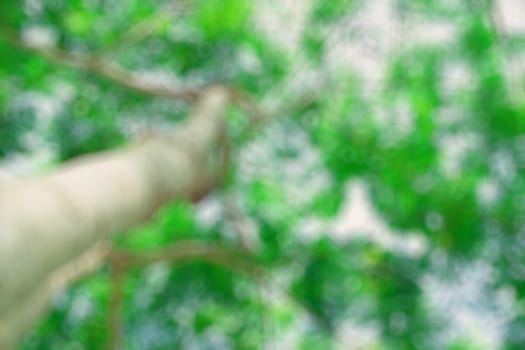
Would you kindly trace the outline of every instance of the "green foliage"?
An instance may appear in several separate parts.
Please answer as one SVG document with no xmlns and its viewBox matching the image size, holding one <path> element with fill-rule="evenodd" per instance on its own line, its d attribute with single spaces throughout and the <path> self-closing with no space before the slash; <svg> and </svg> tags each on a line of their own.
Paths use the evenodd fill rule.
<svg viewBox="0 0 525 350">
<path fill-rule="evenodd" d="M 13 152 L 27 151 L 27 147 L 23 142 L 24 133 L 33 126 L 35 118 L 33 112 L 27 108 L 20 108 L 16 109 L 12 108 L 5 108 L 5 110 L 0 112 L 0 156 L 5 156 Z"/>
<path fill-rule="evenodd" d="M 485 55 L 492 48 L 496 41 L 496 34 L 487 21 L 483 14 L 477 16 L 475 15 L 471 18 L 461 40 L 463 40 L 462 46 L 466 50 L 473 56 Z"/>
<path fill-rule="evenodd" d="M 2 24 L 2 27 L 0 27 L 3 31 L 3 25 L 8 25 L 17 29 L 19 29 L 21 25 L 22 21 L 25 17 L 24 12 L 23 5 L 21 1 L 15 1 L 11 2 L 2 2 L 0 5 L 0 24 Z"/>
<path fill-rule="evenodd" d="M 330 24 L 334 21 L 348 14 L 354 1 L 349 0 L 337 0 L 329 2 L 321 1 L 314 1 L 314 3 L 310 19 L 315 22 L 320 22 L 326 24 Z"/>
<path fill-rule="evenodd" d="M 157 213 L 152 223 L 136 230 L 133 234 L 127 235 L 119 238 L 119 246 L 139 250 L 149 248 L 158 248 L 170 244 L 177 240 L 193 238 L 200 236 L 206 237 L 205 232 L 200 231 L 196 224 L 192 208 L 189 203 L 174 203 L 167 206 Z"/>
<path fill-rule="evenodd" d="M 394 13 L 406 22 L 452 23 L 454 31 L 446 43 L 409 42 L 420 33 L 408 25 L 403 37 L 382 43 L 396 50 L 375 53 L 385 77 L 372 89 L 359 64 L 371 59 L 358 45 L 347 45 L 362 29 L 352 19 L 372 1 L 314 0 L 306 8 L 296 42 L 285 48 L 264 27 L 264 5 L 275 4 L 269 21 L 283 26 L 279 36 L 294 30 L 286 4 L 245 0 L 147 1 L 53 1 L 0 2 L 0 155 L 7 160 L 50 148 L 59 163 L 77 156 L 119 147 L 139 129 L 174 127 L 190 111 L 190 104 L 140 94 L 103 77 L 21 49 L 8 40 L 13 33 L 34 29 L 62 49 L 75 53 L 93 53 L 134 73 L 158 74 L 162 79 L 174 76 L 191 86 L 222 82 L 249 93 L 266 108 L 283 107 L 281 112 L 261 130 L 244 135 L 250 117 L 235 105 L 228 114 L 234 162 L 228 184 L 197 205 L 187 202 L 170 203 L 153 215 L 148 222 L 114 241 L 116 247 L 143 252 L 193 239 L 241 251 L 241 242 L 250 248 L 251 261 L 262 269 L 260 274 L 244 272 L 237 262 L 218 264 L 198 260 L 182 263 L 162 262 L 127 272 L 124 284 L 124 340 L 126 349 L 254 349 L 269 348 L 328 349 L 348 347 L 345 331 L 367 338 L 365 349 L 486 349 L 484 326 L 474 322 L 466 328 L 454 316 L 480 315 L 497 320 L 502 349 L 525 349 L 524 280 L 525 178 L 523 172 L 525 141 L 525 108 L 522 77 L 519 87 L 510 83 L 507 64 L 510 56 L 524 51 L 523 39 L 510 37 L 503 40 L 490 19 L 488 2 L 394 1 Z M 28 335 L 21 349 L 91 349 L 107 347 L 109 339 L 107 324 L 111 269 L 106 266 L 56 298 L 50 315 Z M 341 47 L 329 47 L 327 37 L 337 29 Z M 348 190 L 355 182 L 363 182 L 364 199 Z M 465 83 L 448 74 L 456 68 L 469 77 Z M 314 81 L 298 79 L 306 71 L 317 74 Z M 466 281 L 466 303 L 456 288 Z M 471 269 L 468 277 L 458 276 L 465 266 Z M 229 209 L 230 196 L 239 208 Z M 52 106 L 37 101 L 44 96 Z"/>
<path fill-rule="evenodd" d="M 207 39 L 212 40 L 232 38 L 234 40 L 241 35 L 247 27 L 247 20 L 250 16 L 251 4 L 251 0 L 223 0 L 225 1 L 214 0 L 208 1 L 204 0 L 200 0 L 195 3 L 196 18 L 196 22 L 198 26 L 203 32 Z"/>
<path fill-rule="evenodd" d="M 378 143 L 376 127 L 369 113 L 369 108 L 360 97 L 356 86 L 343 80 L 343 84 L 336 84 L 331 92 L 327 92 L 326 99 L 320 101 L 320 111 L 313 122 L 312 137 L 322 150 L 322 154 L 336 181 L 345 181 L 350 176 L 360 175 L 368 171 L 371 166 L 370 152 L 376 148 Z"/>
<path fill-rule="evenodd" d="M 62 112 L 54 119 L 49 131 L 49 137 L 56 142 L 59 154 L 60 160 L 66 160 L 79 155 L 106 149 L 119 145 L 123 139 L 123 134 L 112 114 L 113 110 L 106 106 L 95 105 L 91 99 L 93 96 L 80 95 L 63 108 Z"/>
<path fill-rule="evenodd" d="M 107 342 L 107 334 L 104 330 L 107 324 L 105 310 L 109 293 L 107 273 L 102 272 L 84 282 L 79 286 L 74 286 L 69 291 L 58 296 L 55 300 L 53 310 L 47 322 L 40 325 L 37 329 L 37 333 L 28 336 L 23 347 L 31 349 L 45 349 L 51 345 L 60 348 L 72 348 L 79 346 L 90 348 L 97 348 L 99 344 Z"/>
</svg>

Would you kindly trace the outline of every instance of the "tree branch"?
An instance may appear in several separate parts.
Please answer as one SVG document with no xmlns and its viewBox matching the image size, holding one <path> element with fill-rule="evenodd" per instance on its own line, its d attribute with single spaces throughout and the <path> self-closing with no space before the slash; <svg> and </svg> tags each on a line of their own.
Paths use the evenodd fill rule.
<svg viewBox="0 0 525 350">
<path fill-rule="evenodd" d="M 243 251 L 229 249 L 220 245 L 207 242 L 191 240 L 184 240 L 167 247 L 152 250 L 131 252 L 131 251 L 119 249 L 113 249 L 110 254 L 110 259 L 113 263 L 126 269 L 141 268 L 153 263 L 164 262 L 174 262 L 181 263 L 199 260 L 208 262 L 242 274 L 257 275 L 260 271 L 260 266 L 254 262 L 252 258 Z"/>
<path fill-rule="evenodd" d="M 333 332 L 333 325 L 322 315 L 314 310 L 302 300 L 298 298 L 287 288 L 272 281 L 269 270 L 257 262 L 251 253 L 243 250 L 233 249 L 203 241 L 189 240 L 179 241 L 168 247 L 143 251 L 132 251 L 120 249 L 113 249 L 109 255 L 110 263 L 114 268 L 116 278 L 128 271 L 135 268 L 142 268 L 150 264 L 161 262 L 178 263 L 178 264 L 197 261 L 203 261 L 249 277 L 260 283 L 269 284 L 282 291 L 284 296 L 301 308 L 324 329 L 329 332 Z M 115 324 L 121 311 L 112 308 L 113 321 L 110 330 L 116 329 L 117 334 L 122 327 Z"/>
<path fill-rule="evenodd" d="M 200 97 L 204 90 L 201 88 L 185 88 L 171 84 L 161 83 L 157 81 L 150 81 L 145 79 L 134 73 L 128 71 L 115 62 L 108 60 L 96 55 L 88 53 L 70 52 L 54 46 L 40 45 L 36 45 L 25 41 L 15 32 L 1 26 L 0 31 L 0 37 L 12 45 L 41 57 L 53 63 L 72 68 L 83 70 L 92 73 L 138 93 L 153 96 L 165 97 L 177 100 L 195 101 Z"/>
<path fill-rule="evenodd" d="M 173 134 L 155 137 L 141 144 L 118 151 L 97 153 L 71 162 L 58 171 L 46 177 L 20 182 L 13 186 L 1 189 L 0 198 L 0 326 L 7 325 L 0 333 L 0 344 L 10 344 L 15 330 L 10 331 L 11 310 L 27 303 L 26 294 L 42 283 L 46 286 L 53 273 L 91 249 L 93 245 L 142 222 L 150 213 L 168 200 L 190 198 L 201 192 L 216 176 L 217 169 L 210 166 L 210 155 L 218 141 L 223 122 L 223 113 L 229 101 L 227 92 L 220 88 L 207 90 L 194 112 Z M 61 273 L 62 279 L 55 280 L 54 284 L 58 286 L 68 284 L 71 278 Z"/>
<path fill-rule="evenodd" d="M 9 44 L 48 60 L 49 62 L 63 66 L 85 71 L 105 79 L 140 94 L 158 97 L 163 97 L 190 102 L 196 102 L 205 91 L 207 87 L 182 87 L 174 83 L 162 82 L 146 79 L 138 74 L 127 70 L 114 61 L 106 59 L 101 55 L 91 53 L 71 52 L 55 46 L 41 45 L 36 45 L 23 40 L 19 33 L 0 25 L 0 39 L 4 39 Z M 255 102 L 252 96 L 245 91 L 225 85 L 215 84 L 228 92 L 230 99 L 250 116 L 249 126 L 241 139 L 245 140 L 282 114 L 294 111 L 312 103 L 317 97 L 315 93 L 308 96 L 301 96 L 285 106 L 278 106 L 269 111 L 265 110 Z"/>
</svg>

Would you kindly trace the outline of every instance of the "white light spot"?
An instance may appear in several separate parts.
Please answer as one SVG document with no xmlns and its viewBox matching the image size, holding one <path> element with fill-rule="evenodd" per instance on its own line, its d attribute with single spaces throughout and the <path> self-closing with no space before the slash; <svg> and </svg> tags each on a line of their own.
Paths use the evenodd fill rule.
<svg viewBox="0 0 525 350">
<path fill-rule="evenodd" d="M 416 258 L 420 256 L 426 252 L 428 248 L 428 243 L 426 238 L 418 232 L 396 232 L 389 227 L 375 210 L 369 197 L 367 192 L 365 183 L 359 180 L 347 184 L 346 199 L 338 215 L 334 220 L 329 231 L 331 236 L 338 241 L 343 242 L 353 238 L 363 238 L 368 239 L 385 249 L 403 254 Z"/>
<path fill-rule="evenodd" d="M 57 33 L 52 29 L 48 27 L 38 26 L 30 26 L 32 27 L 25 28 L 22 33 L 22 39 L 27 45 L 35 47 L 54 47 L 58 39 Z"/>
<path fill-rule="evenodd" d="M 499 196 L 499 187 L 497 182 L 493 179 L 485 179 L 481 181 L 476 190 L 477 197 L 478 201 L 482 204 L 487 205 L 491 204 L 495 202 Z"/>
<path fill-rule="evenodd" d="M 525 17 L 525 2 L 522 0 L 495 0 L 493 7 L 493 16 L 496 20 L 497 25 L 501 33 L 515 35 L 525 35 L 525 21 L 523 20 Z"/>
</svg>

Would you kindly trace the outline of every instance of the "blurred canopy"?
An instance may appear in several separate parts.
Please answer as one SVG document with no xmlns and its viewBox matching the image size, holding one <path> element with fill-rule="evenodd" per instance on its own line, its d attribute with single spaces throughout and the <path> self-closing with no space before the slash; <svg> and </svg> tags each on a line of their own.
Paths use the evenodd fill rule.
<svg viewBox="0 0 525 350">
<path fill-rule="evenodd" d="M 525 38 L 500 30 L 492 1 L 354 0 L 319 0 L 299 1 L 247 0 L 22 0 L 0 2 L 0 152 L 3 167 L 15 172 L 48 170 L 75 156 L 116 147 L 149 133 L 175 128 L 191 107 L 191 102 L 143 94 L 101 74 L 42 54 L 46 47 L 115 63 L 141 79 L 195 89 L 218 82 L 249 93 L 265 109 L 283 105 L 278 116 L 247 136 L 245 131 L 250 116 L 233 105 L 227 116 L 234 151 L 228 182 L 199 204 L 173 203 L 162 209 L 150 222 L 117 240 L 115 246 L 138 251 L 163 247 L 179 240 L 203 240 L 236 250 L 242 244 L 251 248 L 250 259 L 265 271 L 261 276 L 232 266 L 197 260 L 182 264 L 156 263 L 128 271 L 123 282 L 125 349 L 332 349 L 525 349 L 525 172 L 525 80 L 515 67 L 525 53 Z M 27 337 L 20 349 L 104 349 L 111 334 L 107 320 L 112 285 L 111 270 L 106 266 L 55 298 L 52 312 Z M 365 17 L 380 6 L 390 9 L 387 17 Z M 15 41 L 17 36 L 42 51 L 22 49 Z"/>
</svg>

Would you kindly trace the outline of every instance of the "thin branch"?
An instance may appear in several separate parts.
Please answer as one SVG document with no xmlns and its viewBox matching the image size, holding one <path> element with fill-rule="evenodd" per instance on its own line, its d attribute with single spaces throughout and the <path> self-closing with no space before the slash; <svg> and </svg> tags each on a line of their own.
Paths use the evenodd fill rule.
<svg viewBox="0 0 525 350">
<path fill-rule="evenodd" d="M 222 203 L 224 210 L 224 217 L 231 225 L 233 230 L 234 230 L 239 243 L 243 251 L 252 253 L 256 250 L 256 246 L 260 243 L 257 238 L 255 233 L 250 228 L 248 224 L 249 219 L 245 216 L 237 202 L 231 190 L 227 189 L 226 190 L 221 197 Z"/>
<path fill-rule="evenodd" d="M 268 112 L 251 113 L 252 117 L 249 123 L 241 133 L 238 140 L 240 144 L 252 139 L 256 135 L 260 133 L 266 126 L 279 118 L 279 117 L 293 115 L 305 110 L 312 106 L 319 100 L 321 94 L 318 90 L 310 93 L 297 97 L 292 101 L 286 104 L 280 104 Z"/>
<path fill-rule="evenodd" d="M 157 81 L 146 80 L 135 73 L 128 71 L 115 62 L 111 61 L 90 53 L 85 53 L 71 52 L 54 46 L 40 45 L 35 45 L 25 41 L 15 32 L 2 26 L 0 29 L 0 37 L 12 45 L 46 59 L 51 62 L 56 64 L 86 71 L 113 82 L 126 88 L 145 95 L 165 97 L 178 100 L 183 100 L 193 102 L 199 98 L 204 89 L 200 88 L 179 87 L 172 84 L 161 83 Z"/>
<path fill-rule="evenodd" d="M 84 253 L 78 258 L 68 263 L 52 273 L 49 278 L 49 286 L 52 294 L 55 294 L 81 278 L 95 271 L 108 256 L 110 249 L 106 241 L 100 241 Z"/>
<path fill-rule="evenodd" d="M 120 265 L 127 269 L 143 267 L 153 263 L 162 262 L 181 263 L 199 260 L 207 262 L 224 267 L 235 272 L 252 275 L 258 275 L 260 272 L 260 267 L 244 252 L 231 249 L 215 244 L 192 240 L 187 240 L 183 241 L 179 241 L 172 245 L 167 247 L 143 251 L 132 252 L 127 250 L 115 249 L 111 251 L 110 256 L 113 261 L 118 261 Z"/>
<path fill-rule="evenodd" d="M 329 332 L 333 331 L 333 326 L 325 317 L 314 310 L 302 300 L 298 298 L 290 291 L 285 287 L 278 284 L 272 280 L 268 269 L 256 262 L 253 256 L 245 251 L 230 249 L 217 244 L 212 244 L 201 241 L 190 240 L 180 241 L 168 247 L 144 251 L 131 252 L 127 250 L 115 249 L 110 252 L 110 260 L 119 265 L 123 272 L 135 268 L 141 268 L 153 263 L 161 262 L 180 263 L 184 263 L 198 261 L 204 261 L 225 268 L 231 271 L 245 275 L 265 284 L 269 283 L 283 291 L 283 295 L 300 307 L 316 321 L 321 327 Z"/>
<path fill-rule="evenodd" d="M 125 271 L 121 265 L 116 261 L 110 258 L 110 265 L 111 277 L 110 292 L 108 304 L 108 346 L 109 350 L 118 350 L 122 349 L 123 341 L 124 303 L 124 294 L 123 290 L 125 281 Z"/>
<path fill-rule="evenodd" d="M 196 102 L 205 91 L 207 87 L 182 87 L 175 84 L 156 81 L 142 77 L 136 73 L 126 70 L 116 62 L 106 59 L 99 55 L 90 53 L 71 52 L 54 46 L 40 45 L 34 45 L 23 40 L 17 32 L 0 25 L 0 39 L 4 39 L 9 44 L 44 58 L 52 63 L 89 72 L 140 94 L 158 97 L 163 97 L 190 102 Z M 227 91 L 232 102 L 236 104 L 250 116 L 250 124 L 260 126 L 272 119 L 266 112 L 261 109 L 250 95 L 246 92 L 226 85 L 215 84 Z"/>
<path fill-rule="evenodd" d="M 71 52 L 55 46 L 41 45 L 34 45 L 23 40 L 17 32 L 0 25 L 0 39 L 4 40 L 11 45 L 44 58 L 52 63 L 76 69 L 82 70 L 103 78 L 140 94 L 158 97 L 163 97 L 190 102 L 196 102 L 205 91 L 207 87 L 182 87 L 172 83 L 161 82 L 145 78 L 134 72 L 128 71 L 116 62 L 106 59 L 100 55 L 89 53 Z M 279 116 L 290 113 L 296 112 L 310 105 L 317 100 L 319 92 L 311 93 L 306 96 L 299 96 L 289 103 L 279 105 L 268 111 L 260 107 L 255 101 L 252 96 L 245 91 L 225 85 L 215 84 L 227 91 L 232 102 L 238 105 L 249 117 L 249 124 L 240 139 L 241 141 L 249 139 Z"/>
</svg>

